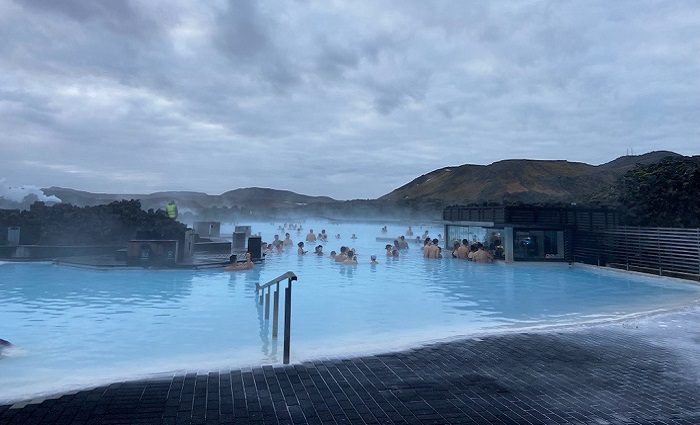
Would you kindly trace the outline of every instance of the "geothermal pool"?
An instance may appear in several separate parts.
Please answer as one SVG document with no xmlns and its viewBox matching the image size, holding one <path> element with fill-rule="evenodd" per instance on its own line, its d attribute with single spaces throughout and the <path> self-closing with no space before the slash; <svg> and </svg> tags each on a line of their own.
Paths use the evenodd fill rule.
<svg viewBox="0 0 700 425">
<path fill-rule="evenodd" d="M 279 343 L 271 339 L 270 324 L 263 320 L 263 309 L 256 303 L 255 283 L 267 281 L 291 269 L 300 279 L 294 284 L 292 324 L 292 361 L 402 349 L 443 338 L 508 331 L 526 328 L 609 320 L 699 302 L 700 286 L 675 280 L 562 264 L 478 264 L 447 258 L 439 260 L 423 259 L 417 244 L 397 259 L 386 258 L 382 242 L 376 242 L 382 224 L 304 223 L 302 233 L 290 232 L 295 242 L 303 239 L 309 227 L 331 234 L 325 246 L 326 257 L 298 256 L 295 249 L 269 256 L 266 262 L 249 271 L 230 273 L 217 270 L 197 271 L 130 270 L 97 271 L 71 268 L 44 263 L 0 263 L 0 337 L 17 345 L 0 357 L 0 403 L 173 370 L 212 370 L 282 362 L 282 325 Z M 336 265 L 327 255 L 342 244 L 357 248 L 360 263 L 355 266 Z M 278 224 L 253 224 L 253 233 L 262 232 L 263 240 L 271 241 Z M 442 228 L 413 225 L 416 236 L 427 230 L 434 237 Z M 404 233 L 407 226 L 389 226 L 388 237 Z M 379 265 L 369 265 L 370 254 L 378 255 Z M 233 226 L 223 226 L 222 233 L 228 233 Z"/>
</svg>

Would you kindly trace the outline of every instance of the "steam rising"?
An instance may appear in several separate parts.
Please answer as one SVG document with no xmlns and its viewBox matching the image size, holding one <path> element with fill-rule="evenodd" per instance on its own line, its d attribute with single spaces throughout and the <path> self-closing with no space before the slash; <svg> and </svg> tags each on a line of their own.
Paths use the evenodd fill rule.
<svg viewBox="0 0 700 425">
<path fill-rule="evenodd" d="M 31 185 L 25 185 L 13 186 L 8 184 L 4 178 L 0 180 L 0 199 L 16 203 L 30 203 L 36 201 L 55 203 L 61 202 L 61 199 L 55 196 L 46 196 L 39 187 Z"/>
</svg>

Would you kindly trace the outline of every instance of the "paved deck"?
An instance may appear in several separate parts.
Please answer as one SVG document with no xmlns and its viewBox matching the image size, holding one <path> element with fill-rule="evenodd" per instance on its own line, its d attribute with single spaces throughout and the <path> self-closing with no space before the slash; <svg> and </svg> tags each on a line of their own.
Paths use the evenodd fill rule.
<svg viewBox="0 0 700 425">
<path fill-rule="evenodd" d="M 166 379 L 118 383 L 28 405 L 0 406 L 0 423 L 5 424 L 298 424 L 377 424 L 381 423 L 422 424 L 688 424 L 700 424 L 700 308 L 641 320 L 554 332 L 513 334 L 442 343 L 403 352 L 339 360 L 327 359 L 290 366 L 266 366 L 249 369 L 175 375 Z"/>
</svg>

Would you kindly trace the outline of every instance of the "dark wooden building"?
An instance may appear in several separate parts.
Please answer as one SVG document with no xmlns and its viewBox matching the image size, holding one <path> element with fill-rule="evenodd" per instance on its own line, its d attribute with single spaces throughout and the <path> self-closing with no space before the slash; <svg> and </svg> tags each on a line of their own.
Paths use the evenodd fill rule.
<svg viewBox="0 0 700 425">
<path fill-rule="evenodd" d="M 573 261 L 574 239 L 599 230 L 619 226 L 619 215 L 615 210 L 607 208 L 586 208 L 574 206 L 551 207 L 526 205 L 496 206 L 464 206 L 456 205 L 445 208 L 443 212 L 447 248 L 449 249 L 454 241 L 467 239 L 470 243 L 481 242 L 498 257 L 508 261 Z"/>
</svg>

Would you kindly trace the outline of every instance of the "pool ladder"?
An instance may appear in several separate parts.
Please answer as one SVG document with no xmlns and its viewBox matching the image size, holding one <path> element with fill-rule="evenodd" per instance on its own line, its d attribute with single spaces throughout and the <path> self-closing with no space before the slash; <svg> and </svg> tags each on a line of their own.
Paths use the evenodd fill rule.
<svg viewBox="0 0 700 425">
<path fill-rule="evenodd" d="M 270 310 L 270 297 L 271 287 L 275 285 L 274 293 L 273 310 L 272 338 L 276 339 L 278 335 L 279 297 L 279 288 L 280 282 L 287 279 L 289 285 L 285 288 L 284 329 L 283 358 L 283 364 L 289 364 L 290 358 L 290 339 L 291 317 L 292 282 L 297 281 L 297 277 L 293 272 L 289 271 L 262 285 L 256 282 L 256 295 L 258 295 L 260 305 L 263 305 L 263 294 L 264 296 L 264 316 L 265 320 L 269 320 Z"/>
</svg>

